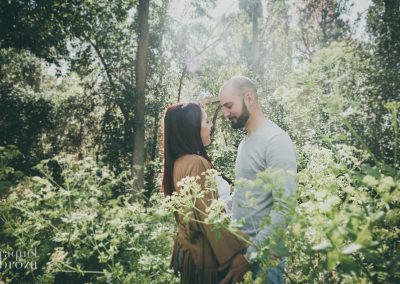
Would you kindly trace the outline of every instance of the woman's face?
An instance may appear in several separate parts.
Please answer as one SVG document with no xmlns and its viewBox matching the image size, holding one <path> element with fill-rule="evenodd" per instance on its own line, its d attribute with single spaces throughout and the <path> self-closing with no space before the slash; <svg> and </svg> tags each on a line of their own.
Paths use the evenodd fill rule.
<svg viewBox="0 0 400 284">
<path fill-rule="evenodd" d="M 210 135 L 211 133 L 211 129 L 213 125 L 208 119 L 206 112 L 202 108 L 202 114 L 201 129 L 200 133 L 203 145 L 206 146 L 207 146 L 211 143 L 211 139 Z"/>
</svg>

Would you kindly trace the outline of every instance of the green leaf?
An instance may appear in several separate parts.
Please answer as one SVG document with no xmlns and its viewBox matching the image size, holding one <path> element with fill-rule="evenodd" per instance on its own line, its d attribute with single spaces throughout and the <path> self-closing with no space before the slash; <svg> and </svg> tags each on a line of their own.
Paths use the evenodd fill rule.
<svg viewBox="0 0 400 284">
<path fill-rule="evenodd" d="M 284 245 L 284 242 L 280 241 L 279 241 L 271 247 L 271 250 L 275 252 L 278 255 L 282 257 L 286 257 L 290 255 L 289 249 Z"/>
<path fill-rule="evenodd" d="M 368 226 L 367 226 L 359 233 L 358 234 L 357 238 L 356 243 L 360 244 L 364 246 L 368 246 L 370 245 L 372 241 L 372 237 L 371 232 Z"/>
<path fill-rule="evenodd" d="M 335 251 L 329 251 L 327 257 L 328 258 L 327 265 L 328 270 L 333 270 L 337 265 L 339 261 L 339 252 Z"/>
</svg>

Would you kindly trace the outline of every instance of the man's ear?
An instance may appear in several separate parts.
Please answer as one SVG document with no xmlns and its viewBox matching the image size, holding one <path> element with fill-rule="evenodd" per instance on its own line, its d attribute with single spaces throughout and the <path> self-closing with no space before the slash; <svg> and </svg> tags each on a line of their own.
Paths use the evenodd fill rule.
<svg viewBox="0 0 400 284">
<path fill-rule="evenodd" d="M 255 101 L 254 95 L 250 92 L 246 92 L 245 95 L 245 100 L 246 100 L 248 105 L 250 106 L 254 105 Z"/>
</svg>

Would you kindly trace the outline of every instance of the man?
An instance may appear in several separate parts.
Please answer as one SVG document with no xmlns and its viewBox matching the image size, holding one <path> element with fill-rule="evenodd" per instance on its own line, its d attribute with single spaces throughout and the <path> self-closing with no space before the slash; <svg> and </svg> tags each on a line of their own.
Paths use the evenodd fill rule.
<svg viewBox="0 0 400 284">
<path fill-rule="evenodd" d="M 249 235 L 254 246 L 247 247 L 247 251 L 234 257 L 232 261 L 227 275 L 221 283 L 224 284 L 239 281 L 247 271 L 251 269 L 254 277 L 260 269 L 258 262 L 250 265 L 252 257 L 257 250 L 256 247 L 262 246 L 264 240 L 278 227 L 285 227 L 285 216 L 280 212 L 273 209 L 273 203 L 285 205 L 285 200 L 295 193 L 296 186 L 295 175 L 297 168 L 295 149 L 294 145 L 287 133 L 274 123 L 265 117 L 259 104 L 256 86 L 249 78 L 242 76 L 234 76 L 221 87 L 219 94 L 219 98 L 224 117 L 230 120 L 232 128 L 236 129 L 245 128 L 246 135 L 239 145 L 235 168 L 236 179 L 254 181 L 258 173 L 262 172 L 268 169 L 280 169 L 283 173 L 281 177 L 283 193 L 279 198 L 275 190 L 267 191 L 259 185 L 249 187 L 238 185 L 233 198 L 232 211 L 232 219 L 237 220 L 244 220 L 242 230 Z M 267 283 L 283 283 L 283 274 L 284 262 L 283 258 L 279 267 L 270 268 L 267 273 Z M 269 216 L 271 221 L 269 225 L 262 225 Z M 254 197 L 250 205 L 249 196 Z"/>
</svg>

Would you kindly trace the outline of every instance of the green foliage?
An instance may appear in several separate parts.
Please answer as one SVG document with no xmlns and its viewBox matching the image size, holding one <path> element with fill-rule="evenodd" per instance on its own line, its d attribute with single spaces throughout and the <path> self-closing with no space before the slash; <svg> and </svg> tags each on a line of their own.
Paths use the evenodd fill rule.
<svg viewBox="0 0 400 284">
<path fill-rule="evenodd" d="M 66 41 L 69 33 L 65 27 L 65 23 L 71 19 L 73 10 L 71 9 L 75 1 L 44 1 L 12 0 L 10 1 L 2 1 L 0 5 L 0 29 L 2 32 L 2 36 L 0 40 L 0 48 L 15 48 L 19 50 L 29 50 L 39 57 L 44 58 L 50 61 L 56 61 L 60 56 L 64 56 L 68 54 Z M 50 18 L 52 21 L 45 21 Z"/>
<path fill-rule="evenodd" d="M 376 72 L 370 74 L 370 80 L 379 88 L 380 94 L 384 101 L 399 98 L 399 86 L 400 72 L 398 71 L 400 66 L 399 54 L 400 44 L 400 23 L 399 19 L 400 15 L 400 5 L 399 1 L 387 0 L 375 0 L 373 6 L 368 10 L 367 27 L 370 33 L 372 40 L 375 53 L 371 59 Z"/>
<path fill-rule="evenodd" d="M 14 160 L 21 157 L 21 153 L 16 146 L 8 146 L 6 147 L 0 146 L 0 199 L 5 193 L 8 188 L 16 183 L 23 177 L 23 172 L 15 170 L 12 166 Z"/>
<path fill-rule="evenodd" d="M 61 150 L 85 152 L 83 144 L 89 144 L 91 150 L 96 146 L 100 156 L 117 172 L 125 170 L 131 166 L 134 128 L 138 123 L 134 112 L 136 99 L 135 92 L 137 78 L 134 69 L 137 44 L 138 39 L 136 1 L 129 0 L 109 1 L 30 1 L 18 0 L 1 3 L 0 10 L 2 30 L 7 31 L 0 40 L 0 48 L 14 47 L 18 50 L 28 50 L 39 57 L 58 64 L 58 73 L 68 68 L 78 74 L 84 89 L 84 96 L 78 96 L 84 102 L 72 101 L 65 101 L 69 107 L 74 108 L 73 117 L 59 117 L 59 125 L 65 122 L 65 137 L 59 138 L 56 132 L 50 142 L 56 146 L 55 153 Z M 163 76 L 166 63 L 163 59 L 162 41 L 168 1 L 161 1 L 151 5 L 149 68 L 149 77 L 155 81 Z M 96 136 L 84 137 L 89 128 L 93 128 L 93 120 L 100 133 Z M 102 116 L 96 121 L 92 119 L 88 121 L 85 116 L 97 115 L 99 105 Z M 162 93 L 162 85 L 153 85 L 151 89 Z M 61 69 L 60 60 L 61 56 L 66 60 Z M 57 115 L 62 115 L 64 109 L 59 109 Z M 81 102 L 82 108 L 78 107 Z"/>
<path fill-rule="evenodd" d="M 28 52 L 18 52 L 12 49 L 0 49 L 0 56 L 1 65 L 0 72 L 0 110 L 1 114 L 0 121 L 0 146 L 16 145 L 24 158 L 13 160 L 13 166 L 17 169 L 26 172 L 37 162 L 44 158 L 41 146 L 42 142 L 41 140 L 42 134 L 49 131 L 54 126 L 53 115 L 53 106 L 50 100 L 47 99 L 41 91 L 41 82 L 42 70 L 40 61 Z"/>
<path fill-rule="evenodd" d="M 77 153 L 82 157 L 89 153 L 94 156 L 96 150 L 95 148 L 101 137 L 100 130 L 101 115 L 104 111 L 99 98 L 92 95 L 89 91 L 84 88 L 83 83 L 75 73 L 71 73 L 55 86 L 50 85 L 46 91 L 46 95 L 51 98 L 53 105 L 54 128 L 43 137 L 48 154 L 60 153 L 62 151 L 73 154 Z"/>
<path fill-rule="evenodd" d="M 18 90 L 14 90 L 10 92 L 6 91 L 0 93 L 1 109 L 2 116 L 0 122 L 0 134 L 2 138 L 1 145 L 17 145 L 22 153 L 31 159 L 35 157 L 35 155 L 32 151 L 37 144 L 40 143 L 40 134 L 52 127 L 52 106 L 50 102 L 43 98 L 39 98 L 31 93 L 22 93 Z M 29 162 L 28 158 L 25 162 Z"/>
<path fill-rule="evenodd" d="M 142 204 L 130 202 L 132 184 L 124 175 L 116 176 L 106 168 L 97 166 L 93 159 L 88 158 L 78 162 L 74 156 L 65 155 L 55 158 L 61 169 L 62 180 L 56 182 L 47 160 L 36 166 L 41 175 L 27 178 L 10 191 L 6 199 L 2 200 L 0 208 L 2 245 L 0 251 L 30 251 L 37 250 L 37 269 L 26 270 L 13 268 L 0 270 L 1 279 L 11 279 L 19 283 L 81 283 L 85 282 L 108 283 L 174 283 L 174 278 L 168 269 L 173 229 L 171 216 L 159 210 L 159 195 L 151 200 L 152 207 L 145 208 Z M 126 192 L 126 194 L 114 194 L 118 191 Z"/>
<path fill-rule="evenodd" d="M 163 197 L 157 194 L 162 166 L 159 148 L 162 111 L 167 104 L 178 99 L 197 100 L 216 96 L 221 85 L 230 76 L 238 74 L 250 75 L 257 83 L 260 99 L 267 116 L 286 130 L 297 144 L 299 163 L 297 205 L 288 210 L 292 218 L 286 231 L 279 230 L 260 247 L 258 256 L 264 269 L 276 263 L 270 250 L 287 256 L 286 280 L 290 282 L 313 283 L 399 283 L 399 130 L 400 51 L 399 1 L 375 0 L 367 13 L 368 42 L 361 43 L 349 38 L 350 30 L 343 16 L 348 10 L 348 1 L 297 1 L 294 8 L 285 1 L 266 1 L 266 15 L 261 15 L 260 1 L 240 1 L 240 11 L 213 18 L 211 11 L 218 1 L 190 1 L 189 19 L 174 19 L 168 12 L 169 1 L 151 1 L 149 66 L 146 94 L 146 179 L 146 205 L 130 202 L 132 184 L 128 171 L 132 159 L 136 96 L 134 67 L 137 44 L 137 0 L 107 1 L 11 0 L 0 3 L 0 103 L 2 115 L 0 119 L 0 230 L 1 250 L 37 250 L 37 270 L 0 269 L 0 280 L 18 283 L 177 283 L 168 268 L 174 219 L 160 208 Z M 236 150 L 243 133 L 231 129 L 229 125 L 216 119 L 212 145 L 207 149 L 216 169 L 233 179 Z M 227 224 L 226 215 L 221 215 L 221 203 L 215 202 L 207 222 L 236 231 L 237 227 Z M 47 74 L 43 59 L 58 63 L 57 77 Z M 258 182 L 270 187 L 274 184 L 267 175 L 260 175 Z M 296 23 L 290 26 L 291 17 L 293 8 L 298 14 Z M 206 108 L 211 118 L 216 110 L 215 105 Z M 42 159 L 36 170 L 30 168 Z M 254 283 L 248 274 L 246 283 Z M 210 189 L 215 190 L 215 184 L 209 183 Z M 181 205 L 194 206 L 189 201 Z"/>
<path fill-rule="evenodd" d="M 274 227 L 272 234 L 266 238 L 261 246 L 257 246 L 257 254 L 253 257 L 260 261 L 263 273 L 267 273 L 267 268 L 279 264 L 274 255 L 287 257 L 286 278 L 292 283 L 318 283 L 322 281 L 337 283 L 397 283 L 400 279 L 399 268 L 400 258 L 398 241 L 400 220 L 400 181 L 394 177 L 395 172 L 390 166 L 372 167 L 364 162 L 368 154 L 361 150 L 343 144 L 336 146 L 336 152 L 317 145 L 308 145 L 301 150 L 301 163 L 307 164 L 298 174 L 299 186 L 295 198 L 285 198 L 285 203 L 274 203 L 274 209 L 287 217 L 287 227 Z M 215 178 L 216 172 L 212 170 L 206 173 L 206 188 L 204 192 L 196 181 L 201 177 L 189 177 L 181 181 L 179 193 L 174 193 L 164 204 L 169 212 L 177 211 L 189 220 L 197 221 L 192 216 L 197 199 L 215 194 L 216 187 Z M 220 228 L 226 228 L 239 237 L 240 224 L 233 224 L 228 215 L 224 213 L 224 205 L 222 200 L 213 200 L 202 214 L 208 215 L 204 222 L 213 227 L 217 235 Z M 257 175 L 254 181 L 240 181 L 242 187 L 261 186 L 267 192 L 274 190 L 275 197 L 280 194 L 282 172 L 267 170 Z M 271 226 L 271 219 L 267 215 L 261 226 Z M 250 196 L 247 202 L 249 206 L 257 200 Z M 252 283 L 250 277 L 246 283 Z"/>
<path fill-rule="evenodd" d="M 326 281 L 338 283 L 370 282 L 377 283 L 397 283 L 400 278 L 398 271 L 399 259 L 397 238 L 399 234 L 400 183 L 393 175 L 393 171 L 389 172 L 383 168 L 371 167 L 360 160 L 360 152 L 356 149 L 341 145 L 336 154 L 332 151 L 315 145 L 304 148 L 304 153 L 308 165 L 298 174 L 299 182 L 298 194 L 299 204 L 295 209 L 296 214 L 285 236 L 291 255 L 288 259 L 287 270 L 290 279 L 295 282 L 307 282 Z"/>
<path fill-rule="evenodd" d="M 333 42 L 342 40 L 348 36 L 350 32 L 349 23 L 342 16 L 348 12 L 348 1 L 344 0 L 324 1 L 324 2 L 313 0 L 308 0 L 304 1 L 297 1 L 296 6 L 299 18 L 297 21 L 298 26 L 295 30 L 295 35 L 297 39 L 295 45 L 298 54 L 297 56 L 299 60 L 310 59 L 316 51 L 331 44 Z"/>
<path fill-rule="evenodd" d="M 372 67 L 366 70 L 365 66 L 370 62 L 370 57 L 358 50 L 359 45 L 343 42 L 341 43 L 334 43 L 328 47 L 316 52 L 307 68 L 300 72 L 294 73 L 285 85 L 279 88 L 269 100 L 277 102 L 282 112 L 274 110 L 268 110 L 272 117 L 281 117 L 284 125 L 300 145 L 304 143 L 315 143 L 331 148 L 331 144 L 344 143 L 364 148 L 370 153 L 370 157 L 375 163 L 382 161 L 388 164 L 394 164 L 394 152 L 398 150 L 398 145 L 395 138 L 398 118 L 398 114 L 395 110 L 397 98 L 393 96 L 383 100 L 383 92 L 374 80 L 369 80 L 371 72 L 379 72 Z M 390 110 L 386 107 L 386 102 L 393 102 Z"/>
<path fill-rule="evenodd" d="M 212 143 L 207 149 L 209 156 L 212 157 L 213 164 L 215 168 L 233 181 L 235 179 L 234 168 L 232 165 L 234 165 L 236 157 L 237 149 L 241 140 L 244 134 L 240 131 L 233 130 L 229 124 L 229 123 L 221 121 L 216 121 L 214 126 L 216 129 L 213 136 Z"/>
</svg>

